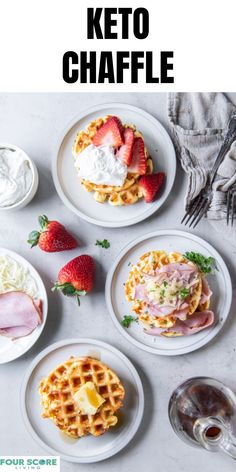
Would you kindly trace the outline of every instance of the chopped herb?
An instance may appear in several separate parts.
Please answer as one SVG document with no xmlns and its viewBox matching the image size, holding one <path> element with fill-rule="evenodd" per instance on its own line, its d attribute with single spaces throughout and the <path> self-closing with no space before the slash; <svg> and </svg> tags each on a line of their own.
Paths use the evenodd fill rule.
<svg viewBox="0 0 236 472">
<path fill-rule="evenodd" d="M 106 239 L 102 240 L 104 241 L 98 240 L 96 240 L 96 244 L 94 245 L 99 246 L 100 246 L 105 249 L 108 249 L 110 246 L 110 242 Z"/>
<path fill-rule="evenodd" d="M 168 282 L 166 281 L 164 281 L 163 284 L 165 288 L 168 286 Z"/>
<path fill-rule="evenodd" d="M 160 296 L 163 297 L 165 295 L 165 291 L 163 288 L 160 292 Z"/>
<path fill-rule="evenodd" d="M 205 257 L 204 255 L 191 251 L 193 252 L 186 252 L 184 255 L 188 260 L 194 263 L 199 267 L 200 271 L 206 274 L 211 273 L 216 269 L 218 270 L 217 267 L 215 259 L 212 257 Z"/>
<path fill-rule="evenodd" d="M 189 295 L 190 290 L 187 288 L 183 288 L 179 291 L 179 295 L 182 301 L 183 300 Z"/>
<path fill-rule="evenodd" d="M 127 328 L 129 327 L 131 323 L 135 321 L 136 323 L 138 320 L 138 318 L 136 318 L 131 315 L 126 315 L 122 318 L 124 319 L 121 321 L 122 326 L 126 327 Z"/>
</svg>

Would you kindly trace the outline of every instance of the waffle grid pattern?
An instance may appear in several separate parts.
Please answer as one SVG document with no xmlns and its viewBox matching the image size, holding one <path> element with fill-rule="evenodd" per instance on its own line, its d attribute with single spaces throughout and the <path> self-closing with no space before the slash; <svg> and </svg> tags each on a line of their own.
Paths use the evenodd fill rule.
<svg viewBox="0 0 236 472">
<path fill-rule="evenodd" d="M 117 418 L 114 414 L 121 406 L 125 394 L 123 385 L 117 375 L 108 367 L 98 360 L 87 357 L 76 358 L 72 358 L 61 364 L 52 372 L 40 382 L 39 392 L 41 396 L 41 402 L 44 409 L 42 417 L 47 418 L 51 418 L 58 427 L 65 433 L 75 438 L 79 438 L 88 434 L 98 436 L 106 432 L 109 428 L 117 423 Z M 74 395 L 82 385 L 89 381 L 93 382 L 99 394 L 106 400 L 95 415 L 89 415 L 81 414 L 79 410 L 78 405 L 74 398 Z"/>
</svg>

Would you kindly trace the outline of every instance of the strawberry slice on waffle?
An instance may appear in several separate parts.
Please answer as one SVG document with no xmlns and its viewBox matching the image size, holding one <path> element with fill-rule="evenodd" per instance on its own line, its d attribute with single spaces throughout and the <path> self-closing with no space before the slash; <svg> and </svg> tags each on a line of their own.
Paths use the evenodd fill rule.
<svg viewBox="0 0 236 472">
<path fill-rule="evenodd" d="M 132 157 L 131 163 L 128 168 L 128 172 L 137 174 L 142 175 L 146 174 L 147 169 L 147 165 L 145 153 L 145 148 L 143 139 L 140 137 L 136 137 L 134 140 L 133 148 Z"/>
<path fill-rule="evenodd" d="M 106 145 L 110 145 L 116 148 L 120 147 L 123 143 L 122 128 L 122 124 L 118 117 L 114 116 L 112 116 L 108 118 L 108 119 L 98 130 L 93 138 L 93 144 L 96 146 Z"/>
<path fill-rule="evenodd" d="M 139 181 L 139 184 L 142 189 L 145 201 L 148 203 L 152 202 L 160 190 L 163 185 L 165 178 L 165 174 L 162 172 L 157 172 L 159 173 L 150 174 L 142 176 Z"/>
<path fill-rule="evenodd" d="M 119 149 L 116 154 L 116 156 L 121 162 L 127 166 L 131 165 L 134 140 L 134 131 L 130 128 L 125 128 L 123 135 L 124 143 Z"/>
</svg>

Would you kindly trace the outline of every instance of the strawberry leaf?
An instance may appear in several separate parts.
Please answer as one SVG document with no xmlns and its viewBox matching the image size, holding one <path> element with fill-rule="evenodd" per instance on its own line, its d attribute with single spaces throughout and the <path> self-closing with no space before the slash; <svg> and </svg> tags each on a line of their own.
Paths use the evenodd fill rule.
<svg viewBox="0 0 236 472">
<path fill-rule="evenodd" d="M 63 294 L 68 296 L 73 295 L 75 295 L 76 291 L 76 290 L 71 283 L 67 282 L 63 284 L 56 282 L 53 288 L 52 287 L 52 291 L 59 290 L 57 291 L 62 291 Z"/>
<path fill-rule="evenodd" d="M 63 284 L 56 282 L 52 290 L 53 291 L 57 290 L 62 292 L 65 296 L 76 296 L 77 298 L 78 305 L 80 305 L 80 298 L 78 297 L 86 295 L 86 291 L 84 290 L 77 290 L 71 283 L 67 282 Z"/>
<path fill-rule="evenodd" d="M 49 221 L 46 215 L 42 215 L 41 217 L 40 215 L 38 219 L 41 229 L 44 230 L 46 229 L 49 222 Z"/>
<path fill-rule="evenodd" d="M 39 236 L 40 238 L 40 233 L 37 231 L 33 231 L 29 234 L 27 242 L 31 245 L 31 249 L 32 248 L 38 244 Z"/>
</svg>

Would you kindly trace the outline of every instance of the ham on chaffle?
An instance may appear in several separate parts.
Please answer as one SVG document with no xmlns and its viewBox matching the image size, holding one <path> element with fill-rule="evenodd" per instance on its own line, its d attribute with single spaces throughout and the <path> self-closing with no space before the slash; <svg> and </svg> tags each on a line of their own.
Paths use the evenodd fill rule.
<svg viewBox="0 0 236 472">
<path fill-rule="evenodd" d="M 132 310 L 138 315 L 138 320 L 143 326 L 146 333 L 155 336 L 165 336 L 169 337 L 190 335 L 210 326 L 214 323 L 214 313 L 209 310 L 210 300 L 212 293 L 210 289 L 204 273 L 196 264 L 189 260 L 184 255 L 177 253 L 172 253 L 168 254 L 164 251 L 151 251 L 140 258 L 140 260 L 137 265 L 133 266 L 125 285 L 125 291 L 127 300 L 133 302 Z"/>
</svg>

